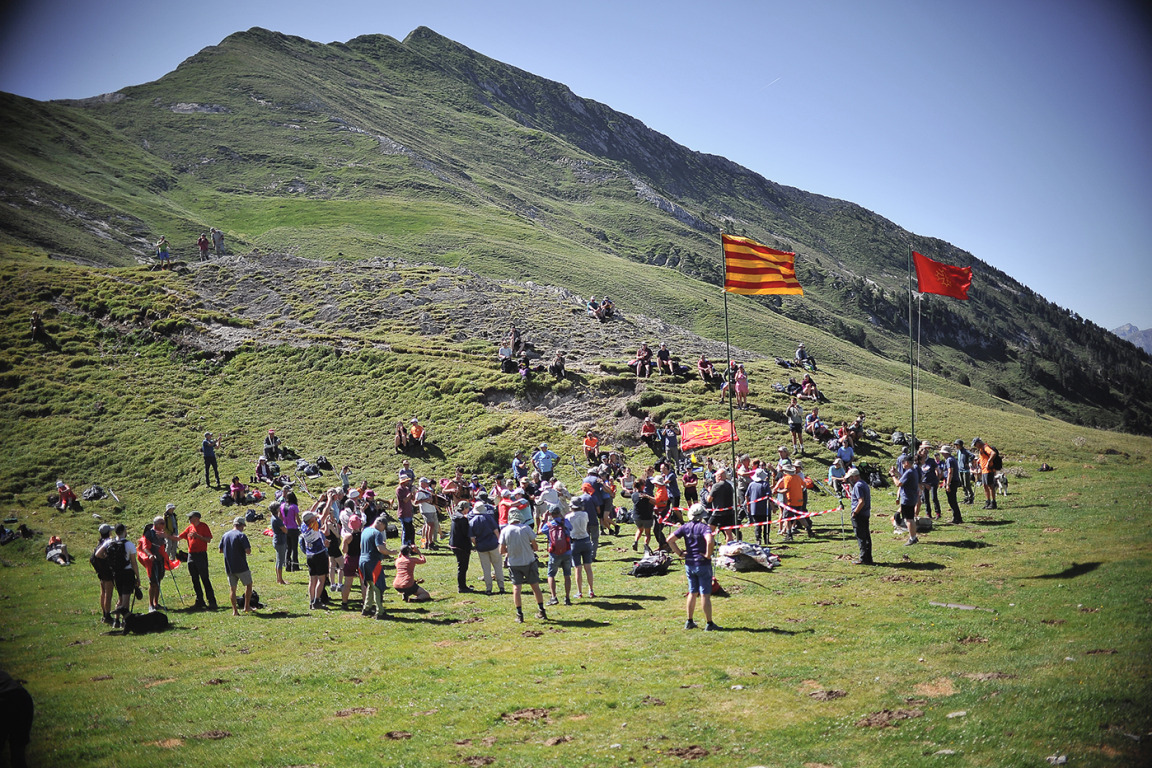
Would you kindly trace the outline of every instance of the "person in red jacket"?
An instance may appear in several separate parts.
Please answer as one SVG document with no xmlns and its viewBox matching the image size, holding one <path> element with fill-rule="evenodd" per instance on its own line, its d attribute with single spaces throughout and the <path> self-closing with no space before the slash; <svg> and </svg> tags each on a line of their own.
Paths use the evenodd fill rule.
<svg viewBox="0 0 1152 768">
<path fill-rule="evenodd" d="M 201 515 L 198 511 L 193 511 L 188 514 L 189 525 L 177 536 L 187 542 L 189 555 L 188 570 L 196 596 L 193 608 L 216 610 L 217 606 L 215 594 L 209 578 L 208 565 L 207 544 L 212 540 L 213 536 L 210 526 L 202 522 Z"/>
<path fill-rule="evenodd" d="M 70 487 L 61 480 L 57 480 L 56 485 L 58 494 L 60 498 L 58 507 L 62 510 L 66 510 L 72 505 L 77 503 L 77 497 Z"/>
</svg>

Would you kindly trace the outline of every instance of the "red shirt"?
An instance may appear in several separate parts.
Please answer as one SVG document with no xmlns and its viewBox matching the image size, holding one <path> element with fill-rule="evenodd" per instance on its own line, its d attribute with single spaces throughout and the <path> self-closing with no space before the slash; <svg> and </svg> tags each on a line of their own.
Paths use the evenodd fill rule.
<svg viewBox="0 0 1152 768">
<path fill-rule="evenodd" d="M 193 532 L 211 541 L 213 535 L 210 526 L 202 521 L 194 524 L 190 524 L 178 537 L 184 539 L 188 542 L 188 548 L 190 553 L 207 552 L 207 542 L 192 536 Z"/>
</svg>

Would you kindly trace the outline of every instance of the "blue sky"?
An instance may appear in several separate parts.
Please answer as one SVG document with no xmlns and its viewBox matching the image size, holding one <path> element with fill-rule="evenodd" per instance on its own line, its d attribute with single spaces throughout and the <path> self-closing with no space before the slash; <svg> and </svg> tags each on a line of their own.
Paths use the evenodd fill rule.
<svg viewBox="0 0 1152 768">
<path fill-rule="evenodd" d="M 931 0 L 700 2 L 634 0 L 559 2 L 433 0 L 360 2 L 105 0 L 16 0 L 0 12 L 0 89 L 39 99 L 85 97 L 156 79 L 205 46 L 240 30 L 259 26 L 326 43 L 377 32 L 401 38 L 421 24 L 493 58 L 569 85 L 577 94 L 609 104 L 695 150 L 722 155 L 777 182 L 860 204 L 917 233 L 947 240 L 1011 274 L 1044 296 L 1110 329 L 1126 322 L 1152 328 L 1152 17 L 1128 0 Z"/>
</svg>

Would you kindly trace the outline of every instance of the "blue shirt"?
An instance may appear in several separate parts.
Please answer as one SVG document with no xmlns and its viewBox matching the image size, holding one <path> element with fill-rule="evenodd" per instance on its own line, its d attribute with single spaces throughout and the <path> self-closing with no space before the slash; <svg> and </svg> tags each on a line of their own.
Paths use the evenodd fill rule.
<svg viewBox="0 0 1152 768">
<path fill-rule="evenodd" d="M 674 533 L 676 537 L 684 542 L 684 560 L 686 565 L 699 565 L 708 561 L 705 556 L 707 547 L 706 536 L 711 534 L 711 529 L 708 524 L 700 521 L 691 521 L 680 526 Z"/>
<path fill-rule="evenodd" d="M 920 479 L 922 484 L 929 485 L 934 485 L 938 483 L 939 479 L 937 468 L 937 463 L 933 457 L 927 457 L 920 469 Z"/>
<path fill-rule="evenodd" d="M 486 513 L 473 511 L 468 516 L 470 537 L 476 540 L 474 547 L 477 552 L 486 552 L 498 548 L 498 533 L 499 527 L 494 517 Z"/>
<path fill-rule="evenodd" d="M 763 519 L 769 515 L 769 498 L 771 494 L 771 485 L 767 482 L 752 481 L 748 486 L 746 493 L 746 498 L 748 502 L 751 514 L 756 517 Z"/>
<path fill-rule="evenodd" d="M 535 453 L 532 458 L 538 469 L 543 473 L 552 471 L 554 464 L 560 457 L 550 450 L 540 450 Z"/>
<path fill-rule="evenodd" d="M 949 456 L 944 463 L 944 478 L 946 481 L 948 472 L 952 472 L 953 483 L 959 483 L 959 475 L 960 469 L 957 460 L 955 456 Z"/>
<path fill-rule="evenodd" d="M 386 542 L 386 532 L 379 531 L 374 525 L 364 528 L 361 534 L 359 564 L 360 568 L 371 572 L 383 557 L 378 548 L 382 544 Z"/>
<path fill-rule="evenodd" d="M 836 454 L 841 460 L 846 467 L 852 464 L 854 459 L 854 451 L 851 446 L 843 445 L 836 451 Z"/>
<path fill-rule="evenodd" d="M 205 438 L 202 444 L 202 450 L 204 458 L 215 458 L 215 446 L 213 441 Z"/>
<path fill-rule="evenodd" d="M 527 473 L 524 467 L 524 463 L 518 456 L 512 460 L 512 477 L 517 481 L 528 474 Z"/>
<path fill-rule="evenodd" d="M 899 490 L 899 501 L 901 505 L 914 504 L 919 497 L 919 474 L 915 466 L 903 471 L 898 480 Z"/>
<path fill-rule="evenodd" d="M 241 530 L 234 528 L 221 537 L 219 547 L 224 556 L 225 572 L 229 574 L 241 574 L 249 570 L 246 558 L 247 552 L 250 548 L 250 543 L 245 533 Z"/>
<path fill-rule="evenodd" d="M 858 479 L 853 485 L 850 492 L 852 514 L 865 515 L 870 514 L 870 486 L 861 479 Z M 859 511 L 857 511 L 857 502 L 862 502 Z"/>
</svg>

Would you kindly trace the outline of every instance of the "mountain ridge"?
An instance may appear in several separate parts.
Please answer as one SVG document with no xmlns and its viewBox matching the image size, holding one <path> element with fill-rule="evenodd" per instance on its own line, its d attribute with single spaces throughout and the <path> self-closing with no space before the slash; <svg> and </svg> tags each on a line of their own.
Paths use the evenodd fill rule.
<svg viewBox="0 0 1152 768">
<path fill-rule="evenodd" d="M 935 259 L 975 267 L 971 303 L 924 297 L 920 313 L 924 368 L 1075 421 L 1152 432 L 1151 358 L 951 244 L 912 233 L 856 204 L 782 185 L 722 157 L 695 152 L 637 120 L 554 82 L 486 57 L 421 26 L 400 41 L 385 35 L 363 35 L 343 43 L 321 44 L 255 27 L 203 49 L 158 80 L 78 103 L 19 103 L 12 106 L 61 141 L 5 139 L 0 191 L 12 202 L 20 188 L 59 202 L 58 221 L 73 224 L 66 210 L 82 211 L 92 221 L 127 215 L 132 226 L 104 233 L 146 259 L 149 228 L 196 233 L 224 212 L 233 241 L 263 248 L 303 248 L 352 257 L 383 247 L 449 264 L 462 260 L 496 277 L 538 277 L 589 293 L 597 283 L 586 266 L 608 256 L 651 267 L 639 308 L 657 316 L 670 301 L 646 290 L 668 268 L 715 286 L 723 279 L 716 234 L 722 229 L 795 251 L 805 299 L 753 298 L 760 309 L 828 331 L 841 339 L 897 360 L 907 354 L 906 252 L 912 247 Z M 90 259 L 131 263 L 108 253 L 108 238 L 70 231 L 30 205 L 0 220 L 6 239 Z M 106 132 L 128 177 L 123 191 L 96 189 L 91 173 L 114 178 L 77 124 L 81 116 Z M 467 233 L 448 222 L 460 215 L 501 222 L 508 239 L 490 242 L 486 225 Z M 420 232 L 403 229 L 413 205 L 435 208 L 440 223 Z M 371 224 L 364 217 L 379 204 L 395 209 L 397 226 Z M 87 165 L 60 150 L 81 147 L 92 156 Z M 306 211 L 313 224 L 294 225 L 292 211 Z M 582 254 L 558 263 L 545 252 Z"/>
</svg>

